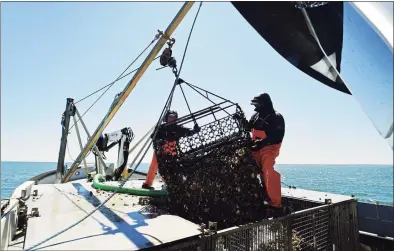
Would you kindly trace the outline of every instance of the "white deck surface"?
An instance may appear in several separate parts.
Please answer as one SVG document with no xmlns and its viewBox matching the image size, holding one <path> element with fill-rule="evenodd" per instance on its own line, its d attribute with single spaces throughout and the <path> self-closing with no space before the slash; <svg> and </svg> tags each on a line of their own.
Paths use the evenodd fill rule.
<svg viewBox="0 0 394 251">
<path fill-rule="evenodd" d="M 311 201 L 323 203 L 325 202 L 325 199 L 331 199 L 332 203 L 337 203 L 343 201 L 352 199 L 352 197 L 351 196 L 347 196 L 329 193 L 316 191 L 302 189 L 296 188 L 286 188 L 282 187 L 281 192 L 282 190 L 282 196 L 284 196 L 294 198 Z"/>
<path fill-rule="evenodd" d="M 199 234 L 199 226 L 182 218 L 160 212 L 155 207 L 138 205 L 139 196 L 117 194 L 99 210 L 80 224 L 36 248 L 40 250 L 135 250 L 172 241 Z M 25 249 L 34 245 L 62 230 L 81 219 L 107 198 L 112 193 L 96 190 L 90 184 L 83 181 L 56 185 L 46 184 L 34 186 L 33 190 L 38 188 L 38 196 L 30 198 L 28 203 L 29 211 L 34 207 L 39 207 L 40 217 L 29 219 L 25 242 Z M 282 196 L 324 203 L 325 199 L 329 198 L 334 203 L 350 199 L 352 197 L 301 189 L 282 188 Z M 125 184 L 131 186 L 141 187 L 143 179 L 133 180 L 133 184 Z M 155 181 L 155 187 L 160 188 L 163 183 Z M 88 194 L 91 190 L 92 195 Z"/>
<path fill-rule="evenodd" d="M 157 214 L 157 208 L 150 206 L 143 206 L 138 204 L 138 197 L 124 194 L 117 194 L 99 210 L 80 224 L 36 248 L 40 250 L 135 250 L 199 234 L 199 226 L 177 216 Z M 28 219 L 28 226 L 26 235 L 25 250 L 81 219 L 109 196 L 110 192 L 98 191 L 92 187 L 90 183 L 70 183 L 53 185 L 47 184 L 35 186 L 33 190 L 38 189 L 37 199 L 29 199 L 29 214 L 32 207 L 39 207 L 40 217 Z M 93 195 L 88 195 L 91 190 Z"/>
</svg>

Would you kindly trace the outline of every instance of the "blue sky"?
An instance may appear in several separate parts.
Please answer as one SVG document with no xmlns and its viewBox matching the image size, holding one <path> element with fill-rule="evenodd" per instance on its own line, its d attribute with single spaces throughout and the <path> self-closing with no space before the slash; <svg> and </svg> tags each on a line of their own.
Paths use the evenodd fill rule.
<svg viewBox="0 0 394 251">
<path fill-rule="evenodd" d="M 60 120 L 68 96 L 77 100 L 115 79 L 152 39 L 158 29 L 164 30 L 183 3 L 167 3 L 150 2 L 128 3 L 124 2 L 112 3 L 101 2 L 89 3 L 40 2 L 32 3 L 2 3 L 1 18 L 1 159 L 16 161 L 57 161 L 61 134 Z M 380 136 L 355 99 L 322 85 L 298 70 L 275 52 L 253 29 L 229 3 L 204 3 L 195 27 L 182 73 L 185 80 L 239 103 L 249 117 L 254 112 L 248 101 L 257 93 L 268 92 L 272 98 L 276 109 L 284 115 L 286 122 L 286 134 L 278 163 L 337 164 L 378 164 L 393 163 L 393 152 Z M 134 130 L 137 141 L 156 122 L 173 82 L 173 74 L 168 70 L 155 71 L 160 65 L 156 61 L 148 70 L 105 131 L 110 132 L 129 126 Z M 130 78 L 118 82 L 86 116 L 84 120 L 92 133 L 107 111 L 114 95 L 122 90 Z M 180 61 L 197 6 L 196 4 L 173 35 L 177 41 L 174 48 L 175 57 Z M 74 158 L 80 153 L 75 131 L 69 135 L 70 156 Z M 182 115 L 188 110 L 178 92 L 173 105 Z M 207 104 L 190 95 L 191 107 L 195 111 Z M 99 94 L 91 98 L 76 105 L 81 112 L 85 111 Z M 115 148 L 107 157 L 116 162 Z M 152 152 L 150 150 L 144 162 L 150 162 Z M 67 153 L 65 161 L 72 161 Z M 139 60 L 133 69 L 143 61 Z"/>
</svg>

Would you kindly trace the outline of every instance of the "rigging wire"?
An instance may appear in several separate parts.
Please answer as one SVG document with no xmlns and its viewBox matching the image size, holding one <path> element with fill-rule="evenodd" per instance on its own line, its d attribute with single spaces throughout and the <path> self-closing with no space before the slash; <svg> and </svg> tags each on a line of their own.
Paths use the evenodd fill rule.
<svg viewBox="0 0 394 251">
<path fill-rule="evenodd" d="M 75 162 L 75 161 L 74 157 L 73 159 L 71 153 L 70 152 L 68 142 L 67 142 L 66 146 L 69 158 L 74 162 Z M 89 152 L 84 159 L 87 159 L 87 156 L 88 158 L 91 152 Z"/>
<path fill-rule="evenodd" d="M 145 47 L 145 48 L 129 65 L 118 77 L 116 80 L 111 83 L 107 85 L 108 86 L 113 84 L 118 81 L 127 70 L 134 64 L 147 49 L 157 40 L 156 37 Z M 105 86 L 96 91 L 75 102 L 75 104 L 76 104 L 88 98 L 96 93 L 101 90 L 105 88 L 106 86 Z"/>
<path fill-rule="evenodd" d="M 80 220 L 66 228 L 62 230 L 42 241 L 34 245 L 26 250 L 31 250 L 54 238 L 63 233 L 74 227 L 89 217 L 106 203 L 114 196 L 118 193 L 118 191 L 123 187 L 133 174 L 138 168 L 140 164 L 145 157 L 147 152 L 152 144 L 152 140 L 156 137 L 158 126 L 162 120 L 166 110 L 170 106 L 168 106 L 172 99 L 175 88 L 178 82 L 179 74 L 175 81 L 169 96 L 165 105 L 162 111 L 162 113 L 156 125 L 152 139 L 146 134 L 147 140 L 142 147 L 133 161 L 132 164 L 134 164 L 143 150 L 147 144 L 148 145 L 141 157 L 136 166 L 133 170 L 113 193 L 109 197 L 93 210 L 88 214 Z M 181 70 L 187 49 L 187 48 L 193 28 L 201 7 L 203 2 L 201 2 L 192 26 L 186 46 L 182 60 L 181 64 L 180 69 Z"/>
<path fill-rule="evenodd" d="M 81 118 L 95 105 L 110 88 L 118 81 L 124 78 L 132 73 L 136 72 L 139 68 L 137 68 L 133 70 L 125 75 L 123 75 L 140 57 L 154 42 L 156 39 L 157 41 L 157 35 L 154 40 L 152 40 L 146 48 L 133 60 L 130 64 L 119 76 L 116 80 L 112 82 L 90 94 L 81 99 L 74 103 L 75 104 L 76 104 L 88 98 L 102 90 L 107 87 L 107 89 L 93 102 L 90 106 L 81 116 Z M 69 132 L 75 125 L 74 123 L 69 129 Z M 153 59 L 153 61 L 159 58 L 160 57 L 157 57 Z M 78 119 L 77 122 L 79 121 Z"/>
<path fill-rule="evenodd" d="M 73 156 L 71 156 L 68 144 L 66 142 L 67 151 L 70 159 L 74 162 L 75 162 L 74 158 L 71 157 Z"/>
<path fill-rule="evenodd" d="M 90 94 L 79 100 L 74 103 L 75 104 L 76 104 L 86 99 L 99 92 L 105 88 L 111 85 L 124 78 L 132 73 L 133 73 L 139 69 L 140 68 L 137 68 L 128 73 L 124 75 L 118 79 L 104 86 Z M 159 56 L 155 58 L 152 60 L 154 61 L 161 57 Z"/>
</svg>

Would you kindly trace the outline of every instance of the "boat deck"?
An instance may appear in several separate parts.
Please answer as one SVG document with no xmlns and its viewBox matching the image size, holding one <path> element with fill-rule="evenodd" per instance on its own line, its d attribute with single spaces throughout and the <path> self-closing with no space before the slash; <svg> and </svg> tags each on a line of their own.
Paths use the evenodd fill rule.
<svg viewBox="0 0 394 251">
<path fill-rule="evenodd" d="M 41 250 L 79 250 L 83 249 L 96 250 L 135 250 L 156 245 L 199 234 L 199 226 L 177 216 L 169 215 L 151 205 L 145 206 L 139 204 L 139 196 L 135 196 L 123 194 L 117 194 L 91 216 L 71 229 L 38 247 Z M 25 249 L 30 247 L 55 234 L 81 219 L 106 199 L 111 193 L 97 190 L 91 186 L 91 183 L 81 182 L 62 184 L 44 184 L 32 187 L 38 190 L 38 196 L 30 198 L 28 204 L 29 208 L 39 208 L 40 217 L 29 218 L 25 241 Z M 134 185 L 138 181 L 142 185 L 143 180 L 133 180 Z"/>
<path fill-rule="evenodd" d="M 140 196 L 121 194 L 116 194 L 113 198 L 92 215 L 85 220 L 69 230 L 41 245 L 36 249 L 43 250 L 136 250 L 165 243 L 200 234 L 198 225 L 177 216 L 170 215 L 166 212 L 151 205 L 140 205 L 139 200 Z M 93 210 L 113 193 L 94 189 L 91 184 L 83 180 L 62 184 L 45 184 L 33 185 L 32 191 L 37 190 L 37 196 L 31 196 L 27 203 L 30 213 L 33 207 L 39 209 L 39 217 L 29 218 L 25 240 L 24 249 L 27 249 L 77 222 Z M 327 197 L 334 203 L 348 200 L 352 197 L 301 189 L 287 188 L 282 188 L 282 195 L 287 197 L 323 203 Z M 142 177 L 133 180 L 124 186 L 140 187 L 143 181 Z M 156 180 L 155 185 L 158 189 L 163 183 Z M 20 249 L 20 241 L 17 242 Z M 18 247 L 13 245 L 13 249 Z"/>
<path fill-rule="evenodd" d="M 331 193 L 308 190 L 297 188 L 288 188 L 282 187 L 281 190 L 282 192 L 282 196 L 285 197 L 314 202 L 321 203 L 325 203 L 325 199 L 330 199 L 332 203 L 338 203 L 343 201 L 347 201 L 353 198 L 351 196 L 335 194 Z"/>
</svg>

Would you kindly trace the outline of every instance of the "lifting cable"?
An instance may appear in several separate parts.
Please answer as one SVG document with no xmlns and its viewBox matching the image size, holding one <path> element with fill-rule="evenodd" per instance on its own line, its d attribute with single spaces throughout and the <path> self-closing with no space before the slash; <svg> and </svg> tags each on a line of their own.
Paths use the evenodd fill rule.
<svg viewBox="0 0 394 251">
<path fill-rule="evenodd" d="M 232 105 L 236 105 L 237 104 L 227 99 L 213 93 L 197 86 L 191 84 L 187 82 L 182 79 L 179 79 L 180 81 L 188 86 L 193 90 L 212 103 L 212 104 L 217 105 L 217 103 L 216 103 L 209 98 L 208 95 L 209 94 L 223 100 L 223 101 L 231 103 Z M 221 108 L 220 110 L 224 111 L 226 114 L 230 116 L 230 113 L 227 111 Z M 206 94 L 205 96 L 201 91 L 205 92 Z M 182 91 L 183 93 L 183 90 Z"/>
<path fill-rule="evenodd" d="M 202 6 L 203 2 L 200 2 L 197 12 L 193 21 L 185 47 L 182 58 L 180 66 L 178 71 L 176 64 L 176 62 L 174 66 L 173 64 L 173 72 L 175 76 L 176 77 L 171 91 L 167 101 L 161 114 L 154 133 L 153 139 L 155 138 L 157 131 L 157 129 L 160 123 L 163 119 L 166 113 L 170 110 L 175 89 L 176 85 L 179 85 L 188 108 L 188 109 L 191 115 L 192 113 L 190 107 L 183 90 L 181 85 L 182 81 L 181 82 L 179 77 L 184 63 L 185 58 L 188 48 L 192 33 L 193 33 L 194 27 L 199 14 L 200 10 Z M 193 120 L 196 125 L 197 125 L 197 123 L 193 116 Z M 170 49 L 172 45 L 169 45 Z"/>
<path fill-rule="evenodd" d="M 133 170 L 119 186 L 109 197 L 93 210 L 91 212 L 75 223 L 40 242 L 36 244 L 25 250 L 31 250 L 56 237 L 74 227 L 89 217 L 106 203 L 117 194 L 130 178 L 133 174 L 138 168 L 142 161 L 145 157 L 152 144 L 152 140 L 156 137 L 158 126 L 163 118 L 167 108 L 168 108 L 173 96 L 174 91 L 178 81 L 179 76 L 177 76 L 171 91 L 161 115 L 156 125 L 152 139 L 146 133 L 147 140 L 141 148 L 137 155 L 133 160 L 132 165 L 139 157 L 143 150 L 144 151 L 140 159 L 137 164 Z M 203 2 L 201 2 L 193 24 L 193 26 L 198 15 L 201 7 Z M 180 71 L 183 63 L 184 57 L 183 57 L 180 69 Z M 193 28 L 192 28 L 189 35 L 189 39 Z M 184 53 L 185 55 L 187 48 L 187 44 Z"/>
</svg>

